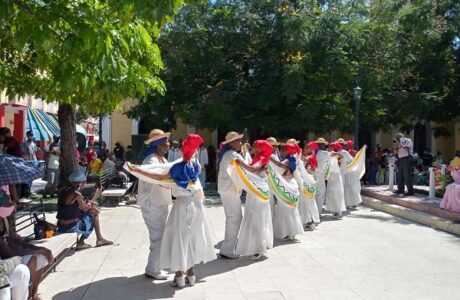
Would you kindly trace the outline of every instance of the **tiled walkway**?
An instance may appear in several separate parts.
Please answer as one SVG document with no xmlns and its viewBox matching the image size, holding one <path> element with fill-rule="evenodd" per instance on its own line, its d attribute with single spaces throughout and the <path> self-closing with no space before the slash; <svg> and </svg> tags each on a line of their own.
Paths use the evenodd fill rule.
<svg viewBox="0 0 460 300">
<path fill-rule="evenodd" d="M 148 237 L 139 208 L 132 206 L 121 206 L 114 208 L 103 208 L 102 219 L 103 232 L 106 237 L 115 241 L 117 245 L 111 247 L 95 248 L 75 253 L 58 265 L 57 272 L 50 274 L 39 287 L 43 299 L 129 299 L 253 299 L 458 299 L 458 284 L 460 280 L 460 239 L 452 235 L 362 207 L 338 221 L 326 218 L 315 232 L 309 232 L 299 237 L 296 243 L 277 243 L 276 247 L 268 252 L 269 258 L 263 261 L 252 262 L 244 258 L 229 261 L 219 259 L 197 268 L 198 284 L 178 291 L 169 286 L 169 281 L 151 281 L 143 276 L 148 250 Z M 208 217 L 215 235 L 216 245 L 224 236 L 224 215 L 222 206 L 212 206 L 207 208 Z M 94 244 L 94 236 L 90 236 L 90 243 Z"/>
</svg>

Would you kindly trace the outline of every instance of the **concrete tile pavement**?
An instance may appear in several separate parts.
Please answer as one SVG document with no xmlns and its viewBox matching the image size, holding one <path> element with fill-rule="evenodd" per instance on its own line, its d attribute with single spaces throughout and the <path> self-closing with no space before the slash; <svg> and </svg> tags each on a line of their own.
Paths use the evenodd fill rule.
<svg viewBox="0 0 460 300">
<path fill-rule="evenodd" d="M 268 251 L 268 258 L 256 263 L 243 258 L 236 260 L 217 260 L 197 267 L 198 282 L 196 286 L 177 290 L 170 287 L 170 281 L 152 281 L 143 276 L 148 250 L 148 236 L 139 208 L 135 206 L 121 206 L 113 208 L 102 208 L 101 220 L 103 234 L 117 244 L 110 247 L 94 248 L 72 254 L 59 264 L 55 273 L 51 273 L 41 284 L 40 293 L 44 299 L 220 299 L 436 299 L 458 299 L 457 288 L 460 277 L 460 255 L 460 239 L 455 236 L 363 207 L 347 215 L 340 221 L 325 220 L 316 231 L 303 234 L 293 243 L 276 242 L 276 247 Z M 215 244 L 222 240 L 224 233 L 224 214 L 222 206 L 209 206 L 206 211 L 215 236 Z M 95 239 L 93 234 L 88 241 L 94 245 Z"/>
</svg>

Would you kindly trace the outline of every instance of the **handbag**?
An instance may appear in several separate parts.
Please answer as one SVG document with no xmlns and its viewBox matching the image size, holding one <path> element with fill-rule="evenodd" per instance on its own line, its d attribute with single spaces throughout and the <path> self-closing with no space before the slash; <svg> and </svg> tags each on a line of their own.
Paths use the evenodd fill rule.
<svg viewBox="0 0 460 300">
<path fill-rule="evenodd" d="M 56 225 L 50 223 L 43 219 L 39 219 L 36 213 L 33 214 L 35 220 L 34 223 L 34 231 L 35 239 L 38 240 L 44 239 L 46 236 L 46 232 L 51 230 L 54 234 L 55 233 L 57 229 Z"/>
</svg>

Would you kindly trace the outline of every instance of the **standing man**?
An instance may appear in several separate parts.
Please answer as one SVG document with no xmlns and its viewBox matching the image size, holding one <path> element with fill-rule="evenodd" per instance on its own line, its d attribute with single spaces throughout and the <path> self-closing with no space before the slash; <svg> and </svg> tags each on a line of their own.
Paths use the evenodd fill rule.
<svg viewBox="0 0 460 300">
<path fill-rule="evenodd" d="M 168 214 L 168 206 L 172 199 L 171 190 L 154 184 L 139 180 L 138 195 L 138 202 L 146 225 L 148 229 L 150 242 L 150 251 L 147 265 L 145 269 L 145 276 L 159 280 L 166 280 L 168 276 L 167 272 L 160 269 L 159 263 L 161 244 Z M 150 133 L 147 140 L 145 142 L 146 148 L 143 155 L 143 165 L 154 164 L 164 164 L 168 162 L 165 157 L 169 149 L 169 144 L 168 139 L 171 133 L 166 133 L 159 129 L 153 129 Z"/>
<path fill-rule="evenodd" d="M 411 175 L 411 156 L 413 152 L 413 143 L 409 138 L 405 138 L 402 133 L 397 133 L 393 141 L 394 145 L 394 149 L 397 150 L 398 159 L 399 163 L 398 167 L 397 182 L 398 189 L 395 194 L 400 197 L 405 196 L 410 196 L 414 195 L 414 192 Z M 405 185 L 406 185 L 408 190 L 407 193 L 404 193 Z"/>
<path fill-rule="evenodd" d="M 182 157 L 181 150 L 180 152 L 179 142 L 175 140 L 173 141 L 172 142 L 171 148 L 168 152 L 168 161 L 171 162 L 172 162 Z"/>
<path fill-rule="evenodd" d="M 232 259 L 239 258 L 235 251 L 239 232 L 242 220 L 242 215 L 240 195 L 236 190 L 227 171 L 228 168 L 234 159 L 244 162 L 243 157 L 238 153 L 242 146 L 241 140 L 243 135 L 236 132 L 229 132 L 226 136 L 219 153 L 218 193 L 220 194 L 226 218 L 225 237 L 220 250 L 220 257 Z"/>
<path fill-rule="evenodd" d="M 124 161 L 124 150 L 120 143 L 118 141 L 116 144 L 115 142 L 115 147 L 113 151 L 114 155 L 115 155 L 115 159 L 117 159 L 123 161 Z"/>
<path fill-rule="evenodd" d="M 27 136 L 27 140 L 22 144 L 22 148 L 23 156 L 24 160 L 31 161 L 37 161 L 36 153 L 38 150 L 37 144 L 34 141 L 34 136 L 32 132 L 33 131 L 27 131 L 26 136 Z"/>
<path fill-rule="evenodd" d="M 201 172 L 199 176 L 200 181 L 203 187 L 204 188 L 206 184 L 206 173 L 209 162 L 208 156 L 208 152 L 206 148 L 204 147 L 204 143 L 199 147 L 198 152 L 198 156 L 199 162 L 201 166 Z"/>
</svg>

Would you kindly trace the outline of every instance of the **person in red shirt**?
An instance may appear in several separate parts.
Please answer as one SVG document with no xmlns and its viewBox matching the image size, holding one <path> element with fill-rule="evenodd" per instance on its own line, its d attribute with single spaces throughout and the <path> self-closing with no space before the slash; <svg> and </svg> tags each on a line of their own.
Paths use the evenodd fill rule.
<svg viewBox="0 0 460 300">
<path fill-rule="evenodd" d="M 94 152 L 95 154 L 95 150 L 93 145 L 90 145 L 88 149 L 87 150 L 85 155 L 88 162 L 90 162 L 92 160 L 93 154 Z"/>
</svg>

